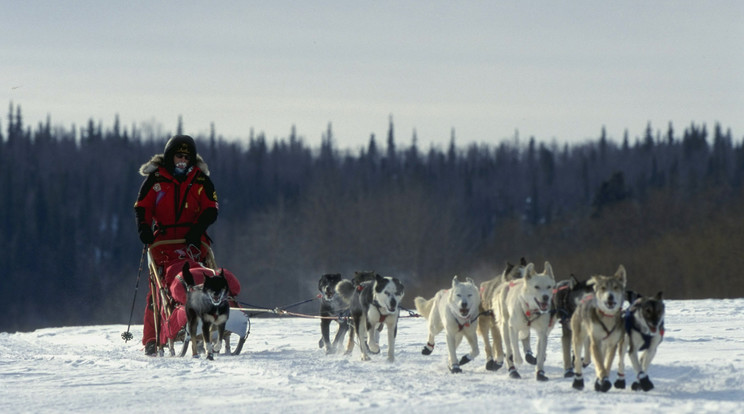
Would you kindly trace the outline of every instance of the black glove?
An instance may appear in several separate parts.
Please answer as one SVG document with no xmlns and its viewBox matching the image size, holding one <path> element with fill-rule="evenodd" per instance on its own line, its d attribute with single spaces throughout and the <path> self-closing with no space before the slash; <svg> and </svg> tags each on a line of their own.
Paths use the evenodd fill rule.
<svg viewBox="0 0 744 414">
<path fill-rule="evenodd" d="M 198 247 L 201 246 L 201 237 L 204 230 L 199 225 L 195 224 L 190 229 L 185 235 L 186 245 L 193 245 Z"/>
<path fill-rule="evenodd" d="M 138 230 L 140 239 L 143 244 L 152 244 L 155 238 L 153 233 L 150 227 L 145 223 L 140 223 Z"/>
</svg>

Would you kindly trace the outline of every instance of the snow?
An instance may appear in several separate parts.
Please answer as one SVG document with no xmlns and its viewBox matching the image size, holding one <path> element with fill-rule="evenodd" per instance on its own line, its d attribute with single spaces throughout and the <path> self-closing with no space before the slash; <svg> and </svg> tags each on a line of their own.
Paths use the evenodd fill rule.
<svg viewBox="0 0 744 414">
<path fill-rule="evenodd" d="M 482 342 L 480 355 L 457 375 L 448 372 L 443 332 L 438 337 L 433 355 L 423 356 L 420 351 L 426 340 L 426 320 L 407 317 L 400 319 L 395 363 L 386 362 L 386 341 L 380 354 L 363 363 L 356 348 L 352 355 L 327 355 L 318 347 L 319 325 L 318 319 L 285 317 L 252 319 L 251 333 L 240 356 L 217 355 L 214 361 L 184 357 L 146 358 L 139 343 L 142 325 L 131 327 L 136 340 L 126 343 L 120 338 L 127 325 L 85 326 L 49 328 L 27 333 L 0 333 L 0 413 L 89 412 L 121 413 L 170 412 L 198 409 L 259 413 L 376 412 L 409 413 L 487 412 L 574 413 L 658 412 L 691 413 L 716 412 L 744 412 L 744 325 L 740 320 L 744 309 L 744 299 L 713 300 L 667 300 L 666 336 L 649 371 L 656 388 L 648 393 L 613 389 L 604 394 L 593 391 L 593 365 L 585 371 L 587 387 L 582 391 L 572 390 L 571 380 L 562 378 L 559 327 L 550 333 L 546 371 L 551 381 L 537 383 L 532 366 L 521 366 L 522 380 L 509 379 L 504 369 L 494 372 L 486 371 Z M 470 349 L 465 342 L 459 348 L 458 357 Z M 628 380 L 636 376 L 627 360 Z"/>
</svg>

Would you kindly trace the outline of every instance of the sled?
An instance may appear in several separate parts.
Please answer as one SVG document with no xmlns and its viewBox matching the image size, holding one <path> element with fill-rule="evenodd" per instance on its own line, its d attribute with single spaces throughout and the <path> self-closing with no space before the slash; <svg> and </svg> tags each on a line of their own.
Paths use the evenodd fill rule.
<svg viewBox="0 0 744 414">
<path fill-rule="evenodd" d="M 185 287 L 176 279 L 185 262 L 189 262 L 197 284 L 203 283 L 203 275 L 220 271 L 224 271 L 231 293 L 228 299 L 231 307 L 223 340 L 225 341 L 224 352 L 233 355 L 239 355 L 250 332 L 250 321 L 247 313 L 239 309 L 235 297 L 240 292 L 240 283 L 230 271 L 217 268 L 211 247 L 202 241 L 201 251 L 193 247 L 186 248 L 185 239 L 162 240 L 153 244 L 147 249 L 151 297 L 156 337 L 158 341 L 159 356 L 164 354 L 164 346 L 168 346 L 171 356 L 175 355 L 174 342 L 183 341 L 183 345 L 179 356 L 184 356 L 190 339 L 188 333 L 184 304 L 186 297 Z M 234 334 L 239 338 L 234 350 L 230 349 L 231 338 Z M 168 263 L 166 268 L 158 263 Z M 201 332 L 200 326 L 197 332 Z"/>
</svg>

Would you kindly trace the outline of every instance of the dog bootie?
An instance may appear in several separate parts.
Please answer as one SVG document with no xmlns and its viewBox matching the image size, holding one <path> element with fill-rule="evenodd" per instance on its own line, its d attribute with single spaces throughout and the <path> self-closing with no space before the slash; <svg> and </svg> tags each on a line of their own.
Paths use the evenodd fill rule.
<svg viewBox="0 0 744 414">
<path fill-rule="evenodd" d="M 500 369 L 503 365 L 503 362 L 499 362 L 494 360 L 489 360 L 486 365 L 486 370 L 492 371 L 496 371 Z"/>
<path fill-rule="evenodd" d="M 608 378 L 606 377 L 605 377 L 601 380 L 597 379 L 595 382 L 595 391 L 600 392 L 605 392 L 609 391 L 612 387 L 612 385 Z"/>
<path fill-rule="evenodd" d="M 539 370 L 538 372 L 537 370 L 536 377 L 537 381 L 544 382 L 549 380 L 547 376 L 545 376 L 545 372 L 543 370 Z"/>
<path fill-rule="evenodd" d="M 575 377 L 573 383 L 572 382 L 572 387 L 577 390 L 583 390 L 584 388 L 584 381 L 582 376 L 580 375 L 579 375 Z"/>
<path fill-rule="evenodd" d="M 422 350 L 422 354 L 425 355 L 429 355 L 433 352 L 434 346 L 434 344 L 427 343 L 423 349 Z"/>
<path fill-rule="evenodd" d="M 531 351 L 529 351 L 525 353 L 525 358 L 526 362 L 532 365 L 536 365 L 537 364 L 537 360 Z"/>
<path fill-rule="evenodd" d="M 570 369 L 566 369 L 564 373 L 564 378 L 571 378 L 574 376 L 574 372 L 572 368 L 568 368 Z"/>
<path fill-rule="evenodd" d="M 649 378 L 648 375 L 643 372 L 641 372 L 638 377 L 638 382 L 633 383 L 631 388 L 635 391 L 642 390 L 645 392 L 649 391 L 654 388 L 654 385 Z"/>
<path fill-rule="evenodd" d="M 624 376 L 625 375 L 618 374 L 618 378 L 617 379 L 614 383 L 614 387 L 618 389 L 625 389 L 626 387 L 626 382 Z"/>
<path fill-rule="evenodd" d="M 459 365 L 463 365 L 466 364 L 472 360 L 469 356 L 470 355 L 465 355 L 463 356 L 462 356 L 459 362 Z"/>
<path fill-rule="evenodd" d="M 454 366 L 450 367 L 450 372 L 453 373 L 462 373 L 462 371 L 459 366 L 460 365 L 452 365 Z"/>
<path fill-rule="evenodd" d="M 509 377 L 513 379 L 521 379 L 521 377 L 519 373 L 517 371 L 515 367 L 510 367 L 509 370 Z"/>
</svg>

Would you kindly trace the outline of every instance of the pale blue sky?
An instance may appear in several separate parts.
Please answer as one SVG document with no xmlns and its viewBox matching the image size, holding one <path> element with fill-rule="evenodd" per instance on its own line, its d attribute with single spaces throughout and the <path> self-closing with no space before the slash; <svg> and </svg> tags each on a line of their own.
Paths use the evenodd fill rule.
<svg viewBox="0 0 744 414">
<path fill-rule="evenodd" d="M 525 142 L 531 135 L 540 141 L 581 142 L 598 136 L 603 125 L 612 139 L 619 141 L 627 127 L 632 138 L 642 134 L 648 122 L 664 132 L 671 120 L 679 133 L 692 122 L 730 127 L 738 141 L 744 136 L 744 1 L 463 1 L 169 1 L 0 1 L 0 103 L 21 105 L 27 126 L 46 120 L 48 113 L 56 126 L 85 125 L 91 118 L 110 128 L 117 113 L 123 126 L 160 123 L 165 131 L 174 131 L 180 114 L 187 134 L 208 133 L 211 121 L 225 138 L 246 138 L 251 128 L 271 139 L 286 137 L 293 125 L 309 145 L 317 146 L 330 121 L 338 147 L 356 149 L 366 145 L 372 132 L 384 144 L 389 116 L 393 114 L 398 145 L 408 146 L 415 128 L 421 148 L 447 145 L 454 127 L 458 143 L 497 143 L 518 133 Z M 7 125 L 7 111 L 0 112 L 3 130 Z"/>
</svg>

